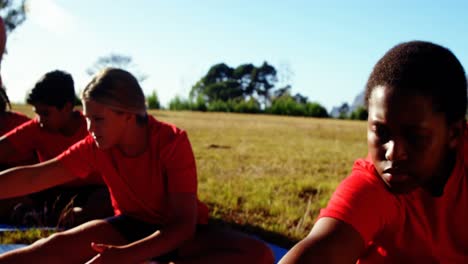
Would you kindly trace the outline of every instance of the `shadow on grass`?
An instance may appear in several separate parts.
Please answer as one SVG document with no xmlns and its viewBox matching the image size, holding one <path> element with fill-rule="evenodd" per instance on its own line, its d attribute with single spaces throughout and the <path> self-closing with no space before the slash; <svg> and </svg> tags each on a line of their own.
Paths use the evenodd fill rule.
<svg viewBox="0 0 468 264">
<path fill-rule="evenodd" d="M 230 222 L 227 222 L 220 219 L 210 218 L 209 223 L 216 226 L 220 226 L 225 228 L 229 228 L 251 235 L 256 236 L 269 243 L 271 243 L 283 248 L 288 249 L 295 245 L 298 241 L 289 237 L 285 236 L 281 234 L 265 230 L 259 227 L 247 224 L 242 225 Z"/>
</svg>

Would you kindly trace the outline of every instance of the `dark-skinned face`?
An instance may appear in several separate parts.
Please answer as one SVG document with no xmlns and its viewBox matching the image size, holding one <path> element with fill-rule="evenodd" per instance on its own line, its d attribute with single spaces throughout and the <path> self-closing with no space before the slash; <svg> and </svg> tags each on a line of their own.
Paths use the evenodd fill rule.
<svg viewBox="0 0 468 264">
<path fill-rule="evenodd" d="M 46 130 L 52 132 L 58 132 L 65 127 L 70 120 L 71 111 L 72 111 L 70 107 L 65 107 L 59 110 L 57 107 L 48 105 L 41 103 L 35 103 L 33 106 L 33 110 L 36 114 L 36 117 L 39 122 L 39 125 Z"/>
<path fill-rule="evenodd" d="M 368 150 L 376 170 L 379 175 L 392 192 L 399 193 L 406 193 L 418 187 L 428 188 L 440 178 L 447 177 L 452 168 L 450 159 L 460 139 L 459 132 L 456 125 L 448 125 L 444 113 L 435 112 L 431 98 L 426 96 L 411 94 L 405 94 L 384 86 L 378 86 L 372 91 L 369 100 L 368 135 Z"/>
</svg>

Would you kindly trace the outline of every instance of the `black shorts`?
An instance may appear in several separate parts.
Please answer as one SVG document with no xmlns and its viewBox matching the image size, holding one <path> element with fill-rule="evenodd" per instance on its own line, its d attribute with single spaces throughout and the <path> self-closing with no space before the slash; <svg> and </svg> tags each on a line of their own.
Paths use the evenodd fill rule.
<svg viewBox="0 0 468 264">
<path fill-rule="evenodd" d="M 106 221 L 112 225 L 129 243 L 139 240 L 148 236 L 161 229 L 161 225 L 148 223 L 129 216 L 122 215 L 106 218 Z M 176 249 L 161 256 L 156 257 L 151 260 L 154 260 L 164 262 L 175 261 L 178 256 L 178 250 Z"/>
</svg>

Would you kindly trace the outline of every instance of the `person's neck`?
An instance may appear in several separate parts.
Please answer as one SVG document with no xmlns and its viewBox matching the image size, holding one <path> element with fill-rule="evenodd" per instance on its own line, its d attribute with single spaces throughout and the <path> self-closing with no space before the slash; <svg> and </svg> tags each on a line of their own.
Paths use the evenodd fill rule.
<svg viewBox="0 0 468 264">
<path fill-rule="evenodd" d="M 128 128 L 124 137 L 123 143 L 119 144 L 117 147 L 125 157 L 135 157 L 140 155 L 145 152 L 148 146 L 149 136 L 148 125 L 136 125 Z"/>
<path fill-rule="evenodd" d="M 79 116 L 78 112 L 72 111 L 69 116 L 69 119 L 66 121 L 64 126 L 60 129 L 59 128 L 59 133 L 63 135 L 64 136 L 71 136 L 75 134 L 79 129 L 82 124 L 77 120 Z"/>
<path fill-rule="evenodd" d="M 440 171 L 424 188 L 425 190 L 429 192 L 431 196 L 436 197 L 440 197 L 444 194 L 444 190 L 447 183 L 452 173 L 455 168 L 456 162 L 456 155 L 457 157 L 456 151 L 449 151 L 449 152 L 443 166 Z"/>
</svg>

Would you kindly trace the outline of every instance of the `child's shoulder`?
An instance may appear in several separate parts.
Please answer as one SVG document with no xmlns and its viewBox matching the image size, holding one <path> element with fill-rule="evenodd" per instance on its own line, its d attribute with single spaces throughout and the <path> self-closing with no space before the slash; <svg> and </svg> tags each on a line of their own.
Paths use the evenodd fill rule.
<svg viewBox="0 0 468 264">
<path fill-rule="evenodd" d="M 161 121 L 153 117 L 154 116 L 150 116 L 149 115 L 148 120 L 152 135 L 157 137 L 163 142 L 172 142 L 182 136 L 185 136 L 186 134 L 185 130 L 182 129 L 171 123 Z"/>
<path fill-rule="evenodd" d="M 384 191 L 386 190 L 385 185 L 378 175 L 372 162 L 370 158 L 366 157 L 367 158 L 361 158 L 356 160 L 353 165 L 351 172 L 347 178 L 342 182 L 349 187 L 353 186 L 353 187 L 358 189 L 365 188 L 363 189 L 379 187 L 377 189 Z"/>
<path fill-rule="evenodd" d="M 375 176 L 375 172 L 376 174 L 375 168 L 369 156 L 365 158 L 360 158 L 356 160 L 355 161 L 353 165 L 351 174 L 360 174 L 368 176 L 368 177 Z"/>
</svg>

